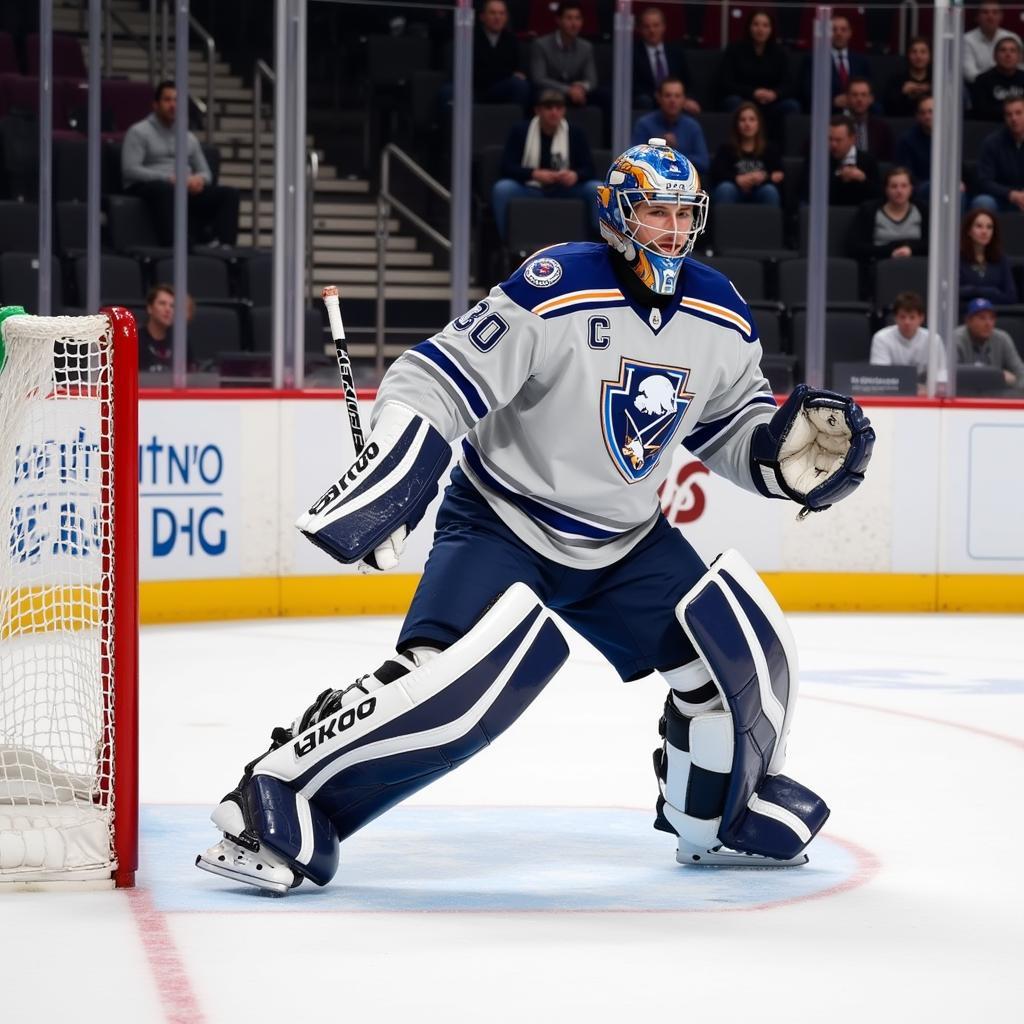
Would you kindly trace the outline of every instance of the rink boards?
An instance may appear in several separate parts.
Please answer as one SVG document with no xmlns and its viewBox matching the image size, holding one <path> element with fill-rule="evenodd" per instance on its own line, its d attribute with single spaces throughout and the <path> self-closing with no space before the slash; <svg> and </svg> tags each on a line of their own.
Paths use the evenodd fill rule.
<svg viewBox="0 0 1024 1024">
<path fill-rule="evenodd" d="M 749 494 L 712 475 L 680 446 L 662 494 L 662 510 L 706 559 L 734 546 L 762 573 L 784 606 L 792 610 L 1024 610 L 1024 536 L 1016 516 L 1024 501 L 1024 403 L 902 403 L 890 400 L 865 403 L 879 436 L 866 482 L 848 501 L 798 522 L 794 505 Z M 342 400 L 327 393 L 191 392 L 180 398 L 165 392 L 143 392 L 139 426 L 140 552 L 143 622 L 263 616 L 401 612 L 406 607 L 427 555 L 437 501 L 409 542 L 399 573 L 365 576 L 329 560 L 294 529 L 294 519 L 346 468 L 352 457 Z M 360 403 L 368 418 L 372 393 Z"/>
</svg>

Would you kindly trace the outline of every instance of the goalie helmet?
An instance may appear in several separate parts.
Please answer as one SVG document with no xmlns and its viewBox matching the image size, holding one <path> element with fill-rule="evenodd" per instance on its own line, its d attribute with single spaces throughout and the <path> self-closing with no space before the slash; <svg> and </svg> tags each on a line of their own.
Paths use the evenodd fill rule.
<svg viewBox="0 0 1024 1024">
<path fill-rule="evenodd" d="M 611 164 L 605 182 L 598 189 L 599 220 L 601 233 L 606 242 L 622 254 L 645 286 L 658 294 L 672 294 L 676 287 L 684 257 L 691 252 L 697 237 L 706 225 L 709 197 L 702 189 L 698 173 L 691 162 L 662 139 L 652 138 L 650 142 L 629 148 Z M 691 208 L 693 218 L 681 247 L 676 226 L 660 231 L 648 229 L 649 240 L 641 241 L 636 237 L 639 229 L 646 227 L 637 220 L 637 206 L 644 202 Z"/>
</svg>

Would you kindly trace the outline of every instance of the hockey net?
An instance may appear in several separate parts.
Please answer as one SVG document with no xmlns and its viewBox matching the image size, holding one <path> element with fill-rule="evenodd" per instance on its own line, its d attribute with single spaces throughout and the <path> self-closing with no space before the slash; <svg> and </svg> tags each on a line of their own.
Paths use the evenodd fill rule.
<svg viewBox="0 0 1024 1024">
<path fill-rule="evenodd" d="M 0 311 L 0 584 L 0 882 L 24 886 L 133 884 L 136 858 L 137 496 L 137 342 L 133 317 L 120 308 L 85 317 L 35 317 L 7 310 Z"/>
</svg>

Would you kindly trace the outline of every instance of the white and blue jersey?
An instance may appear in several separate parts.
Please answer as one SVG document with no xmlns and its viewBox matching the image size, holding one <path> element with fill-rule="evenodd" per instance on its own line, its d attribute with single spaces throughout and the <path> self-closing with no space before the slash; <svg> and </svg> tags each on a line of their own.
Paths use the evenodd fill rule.
<svg viewBox="0 0 1024 1024">
<path fill-rule="evenodd" d="M 751 433 L 774 414 L 775 402 L 760 369 L 761 348 L 749 307 L 725 276 L 687 257 L 680 287 L 668 306 L 650 309 L 634 301 L 616 275 L 605 243 L 569 243 L 537 253 L 475 307 L 428 340 L 404 353 L 385 375 L 376 406 L 399 401 L 427 418 L 450 442 L 464 435 L 460 466 L 499 518 L 532 549 L 554 561 L 581 569 L 605 567 L 620 559 L 644 537 L 661 513 L 657 491 L 669 472 L 673 446 L 683 443 L 711 469 L 749 490 L 756 490 L 749 455 Z"/>
</svg>

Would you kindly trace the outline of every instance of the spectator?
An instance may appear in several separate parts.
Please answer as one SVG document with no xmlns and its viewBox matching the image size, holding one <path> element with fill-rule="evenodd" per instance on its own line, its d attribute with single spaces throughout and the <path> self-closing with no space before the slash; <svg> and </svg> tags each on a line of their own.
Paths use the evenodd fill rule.
<svg viewBox="0 0 1024 1024">
<path fill-rule="evenodd" d="M 927 209 L 930 193 L 932 131 L 934 112 L 934 99 L 930 94 L 919 99 L 915 116 L 915 124 L 897 140 L 894 158 L 896 163 L 909 169 L 914 183 L 914 199 L 923 209 Z M 960 183 L 961 203 L 961 212 L 966 208 L 966 191 L 962 179 Z"/>
<path fill-rule="evenodd" d="M 779 190 L 783 177 L 781 157 L 776 147 L 765 140 L 762 113 L 755 102 L 743 102 L 735 111 L 732 123 L 732 140 L 718 148 L 712 167 L 712 178 L 716 184 L 713 193 L 714 203 L 740 203 L 747 202 L 775 206 L 781 206 Z"/>
<path fill-rule="evenodd" d="M 599 87 L 593 50 L 590 43 L 579 38 L 584 19 L 581 5 L 573 0 L 564 0 L 557 7 L 557 31 L 536 39 L 531 50 L 531 78 L 536 91 L 557 90 L 564 96 L 566 103 L 575 106 L 585 106 Z"/>
<path fill-rule="evenodd" d="M 140 372 L 171 372 L 173 358 L 172 337 L 175 308 L 175 299 L 173 286 L 161 282 L 149 290 L 146 297 L 146 320 L 137 324 L 139 355 L 138 368 Z M 194 302 L 189 296 L 187 317 L 190 321 L 194 313 Z"/>
<path fill-rule="evenodd" d="M 945 385 L 948 378 L 945 351 L 940 337 L 936 335 L 932 346 L 929 345 L 929 332 L 924 328 L 925 308 L 921 296 L 913 292 L 902 292 L 897 295 L 893 304 L 894 324 L 885 327 L 876 332 L 872 339 L 869 362 L 874 365 L 899 366 L 914 366 L 917 370 L 920 393 L 924 393 L 931 351 L 935 352 L 937 384 Z"/>
<path fill-rule="evenodd" d="M 657 7 L 647 7 L 641 12 L 638 23 L 639 35 L 634 44 L 633 67 L 633 106 L 638 109 L 651 109 L 657 106 L 657 91 L 661 83 L 668 77 L 680 78 L 686 88 L 690 80 L 684 48 L 679 44 L 665 41 L 666 22 L 663 11 Z M 700 114 L 701 105 L 688 95 L 684 104 L 684 112 L 693 115 Z"/>
<path fill-rule="evenodd" d="M 141 197 L 152 211 L 160 245 L 171 246 L 174 240 L 174 201 L 176 88 L 172 81 L 162 81 L 154 92 L 153 112 L 147 118 L 131 126 L 125 136 L 122 152 L 122 175 L 129 192 Z M 212 184 L 212 174 L 195 135 L 188 132 L 188 164 L 190 172 L 187 182 L 190 236 L 212 245 L 233 245 L 237 239 L 239 204 L 239 194 L 236 189 Z"/>
<path fill-rule="evenodd" d="M 849 45 L 852 35 L 852 31 L 849 19 L 840 14 L 832 18 L 831 27 L 832 62 L 831 81 L 831 90 L 833 110 L 842 112 L 848 106 L 847 91 L 851 78 L 864 78 L 870 80 L 870 70 L 866 57 L 862 54 L 850 51 Z M 803 64 L 802 87 L 805 109 L 810 112 L 811 106 L 812 78 L 812 59 L 809 55 Z"/>
<path fill-rule="evenodd" d="M 694 165 L 702 176 L 707 175 L 710 168 L 710 159 L 704 134 L 700 124 L 693 118 L 683 113 L 685 101 L 685 87 L 680 79 L 671 77 L 663 81 L 657 93 L 658 110 L 639 118 L 634 127 L 631 145 L 643 144 L 653 137 L 664 138 L 668 145 L 682 152 Z"/>
<path fill-rule="evenodd" d="M 779 134 L 782 118 L 789 113 L 799 113 L 799 105 L 793 97 L 788 55 L 785 50 L 774 38 L 775 28 L 771 15 L 765 11 L 755 9 L 748 18 L 745 38 L 729 45 L 724 52 L 717 73 L 717 91 L 722 109 L 733 112 L 744 102 L 755 102 L 772 124 L 773 134 Z"/>
<path fill-rule="evenodd" d="M 985 139 L 977 165 L 977 174 L 979 193 L 972 202 L 972 208 L 981 208 L 993 211 L 1024 210 L 1024 98 L 1013 98 L 1004 102 L 1004 126 Z"/>
<path fill-rule="evenodd" d="M 965 322 L 954 331 L 959 364 L 993 366 L 1001 370 L 1008 387 L 1024 387 L 1024 364 L 1009 334 L 996 327 L 996 312 L 989 299 L 977 298 L 970 302 L 966 310 Z"/>
<path fill-rule="evenodd" d="M 492 195 L 492 205 L 500 236 L 504 242 L 507 238 L 507 207 L 512 198 L 537 196 L 560 198 L 573 197 L 585 200 L 593 229 L 597 233 L 597 188 L 601 182 L 595 181 L 592 155 L 585 135 L 579 128 L 569 125 L 565 118 L 566 104 L 562 93 L 557 90 L 547 90 L 541 94 L 533 119 L 513 128 L 506 141 L 501 168 L 502 178 L 494 184 Z"/>
<path fill-rule="evenodd" d="M 875 102 L 871 85 L 867 78 L 854 77 L 850 79 L 847 91 L 848 108 L 847 113 L 853 125 L 856 144 L 859 149 L 869 152 L 878 160 L 887 161 L 892 157 L 894 142 L 891 128 L 883 118 L 872 116 L 870 112 Z"/>
<path fill-rule="evenodd" d="M 828 142 L 830 159 L 829 174 L 829 205 L 858 206 L 867 201 L 878 197 L 880 192 L 878 166 L 871 154 L 858 148 L 855 142 L 852 122 L 844 115 L 838 114 L 831 117 Z M 805 160 L 802 174 L 801 195 L 805 201 L 809 198 L 809 160 Z"/>
<path fill-rule="evenodd" d="M 963 72 L 965 81 L 969 84 L 973 84 L 978 76 L 992 68 L 995 63 L 995 48 L 997 43 L 1004 38 L 1014 38 L 1020 43 L 1020 38 L 1013 33 L 1000 27 L 1003 15 L 1000 5 L 994 2 L 984 2 L 979 5 L 977 11 L 977 27 L 964 35 L 963 44 Z"/>
<path fill-rule="evenodd" d="M 474 101 L 481 103 L 513 103 L 526 108 L 531 97 L 531 87 L 525 73 L 518 39 L 508 28 L 508 9 L 504 0 L 485 0 L 476 25 L 473 53 L 473 79 Z"/>
<path fill-rule="evenodd" d="M 972 299 L 983 298 L 994 304 L 1014 304 L 1019 300 L 1009 261 L 1003 253 L 999 224 L 995 216 L 988 210 L 978 208 L 970 211 L 963 220 L 961 229 L 959 282 L 961 311 Z"/>
<path fill-rule="evenodd" d="M 1008 99 L 1024 97 L 1024 72 L 1019 69 L 1021 54 L 1021 44 L 1015 37 L 1006 37 L 998 42 L 995 49 L 995 66 L 977 77 L 971 91 L 971 114 L 975 119 L 997 121 L 1002 119 L 1004 102 Z"/>
<path fill-rule="evenodd" d="M 884 93 L 884 106 L 886 115 L 900 117 L 915 116 L 917 109 L 917 104 L 923 97 L 931 95 L 932 87 L 931 47 L 927 39 L 919 36 L 911 39 L 908 45 L 905 60 L 905 67 L 890 78 Z"/>
<path fill-rule="evenodd" d="M 928 225 L 926 212 L 912 202 L 913 186 L 909 170 L 904 167 L 895 167 L 886 172 L 884 184 L 884 198 L 870 200 L 860 206 L 850 226 L 848 238 L 848 251 L 853 258 L 862 260 L 897 259 L 927 254 Z"/>
</svg>

